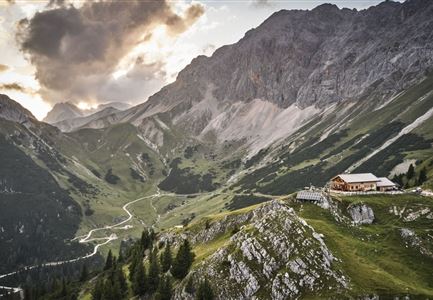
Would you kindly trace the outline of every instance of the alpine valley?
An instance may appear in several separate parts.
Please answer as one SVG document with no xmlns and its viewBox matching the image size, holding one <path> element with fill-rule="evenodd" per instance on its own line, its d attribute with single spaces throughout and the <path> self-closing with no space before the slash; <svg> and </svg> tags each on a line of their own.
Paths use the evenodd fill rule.
<svg viewBox="0 0 433 300">
<path fill-rule="evenodd" d="M 0 95 L 0 285 L 19 289 L 0 291 L 0 297 L 36 299 L 278 299 L 433 299 L 433 196 L 433 100 L 433 0 L 408 0 L 404 2 L 387 1 L 364 10 L 341 9 L 326 3 L 311 10 L 283 10 L 275 13 L 236 43 L 219 48 L 210 57 L 198 56 L 173 81 L 143 103 L 132 107 L 121 103 L 107 103 L 91 111 L 81 110 L 71 103 L 57 104 L 43 122 L 6 95 Z M 401 185 L 403 192 L 359 194 L 329 193 L 325 203 L 305 203 L 296 200 L 296 192 L 310 186 L 323 187 L 335 176 L 346 172 L 369 173 L 390 178 Z M 185 248 L 190 249 L 192 260 L 182 275 L 179 261 Z M 137 261 L 146 269 L 147 285 L 140 291 Z M 164 273 L 164 253 L 173 250 L 173 262 Z M 125 280 L 124 292 L 115 294 L 117 273 Z M 105 289 L 98 298 L 97 288 Z M 413 174 L 406 174 L 411 165 Z M 171 294 L 164 298 L 167 288 Z"/>
</svg>

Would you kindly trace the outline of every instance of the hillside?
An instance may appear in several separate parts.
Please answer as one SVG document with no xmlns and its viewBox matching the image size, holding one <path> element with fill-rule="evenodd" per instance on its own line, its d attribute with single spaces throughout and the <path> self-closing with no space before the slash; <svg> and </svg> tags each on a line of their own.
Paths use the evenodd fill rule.
<svg viewBox="0 0 433 300">
<path fill-rule="evenodd" d="M 143 103 L 133 107 L 119 103 L 102 105 L 94 110 L 82 110 L 70 103 L 57 104 L 43 122 L 38 122 L 31 113 L 6 95 L 0 95 L 0 283 L 15 286 L 22 284 L 40 299 L 64 299 L 71 290 L 78 299 L 89 299 L 99 280 L 115 289 L 116 276 L 128 278 L 118 299 L 137 297 L 130 268 L 137 261 L 148 269 L 170 241 L 175 255 L 184 239 L 190 242 L 195 258 L 185 277 L 172 277 L 173 299 L 194 299 L 202 279 L 208 278 L 217 299 L 250 299 L 327 298 L 384 299 L 408 296 L 412 299 L 433 297 L 431 270 L 433 266 L 433 241 L 431 235 L 433 199 L 410 192 L 416 187 L 433 190 L 433 1 L 410 0 L 403 3 L 388 1 L 364 10 L 340 9 L 334 5 L 324 4 L 313 9 L 276 12 L 258 27 L 248 31 L 239 42 L 219 48 L 209 57 L 199 56 L 180 72 L 175 82 L 166 86 Z M 323 188 L 334 175 L 344 172 L 368 172 L 400 180 L 405 193 L 361 196 L 330 195 L 329 206 L 295 202 L 294 193 L 311 185 Z M 102 270 L 103 261 L 109 252 L 122 254 L 122 260 Z M 147 248 L 140 244 L 143 230 L 151 236 Z M 78 281 L 80 270 L 86 264 L 89 268 L 86 278 Z M 153 290 L 142 293 L 149 298 L 155 296 L 158 287 L 156 283 Z M 410 165 L 415 168 L 411 178 L 406 174 Z"/>
<path fill-rule="evenodd" d="M 205 221 L 198 222 L 191 225 L 183 232 L 162 234 L 161 240 L 187 237 L 192 241 L 196 255 L 196 262 L 190 275 L 197 281 L 206 276 L 212 279 L 212 286 L 220 299 L 232 299 L 273 296 L 271 299 L 340 297 L 377 295 L 381 298 L 406 295 L 431 297 L 433 291 L 433 287 L 429 277 L 430 269 L 433 263 L 432 242 L 429 232 L 433 202 L 428 198 L 416 196 L 363 196 L 357 197 L 334 198 L 333 210 L 326 210 L 312 204 L 300 204 L 290 200 L 283 202 L 273 201 L 261 206 L 231 213 L 212 216 Z M 376 217 L 372 225 L 352 226 L 348 206 L 362 204 L 371 207 Z M 184 299 L 180 295 L 183 283 L 175 289 L 179 299 Z M 238 232 L 232 230 L 238 228 Z"/>
<path fill-rule="evenodd" d="M 433 203 L 431 198 L 408 194 L 404 195 L 335 196 L 328 199 L 330 206 L 326 209 L 310 203 L 297 203 L 293 197 L 273 201 L 230 212 L 215 214 L 192 223 L 182 229 L 171 229 L 158 234 L 150 245 L 145 235 L 133 244 L 125 245 L 122 251 L 126 257 L 120 262 L 120 268 L 125 271 L 129 288 L 125 289 L 125 297 L 130 298 L 137 294 L 134 286 L 135 278 L 128 275 L 137 255 L 147 271 L 151 272 L 153 257 L 163 256 L 166 251 L 167 243 L 171 245 L 174 261 L 177 252 L 187 239 L 190 243 L 194 258 L 190 269 L 186 276 L 179 279 L 175 275 L 174 262 L 169 271 L 157 271 L 159 282 L 166 276 L 171 276 L 171 289 L 172 299 L 195 299 L 205 278 L 209 280 L 209 288 L 216 299 L 321 299 L 325 298 L 354 299 L 364 298 L 389 299 L 404 297 L 408 299 L 427 299 L 433 295 L 433 287 L 430 274 L 433 263 L 433 241 L 429 233 L 432 218 Z M 95 281 L 110 280 L 110 270 L 96 274 L 95 278 L 80 285 L 80 296 L 86 300 L 95 288 Z M 356 225 L 351 213 L 361 207 L 368 208 L 373 216 L 372 224 Z M 155 291 L 147 290 L 142 296 L 151 297 L 157 295 L 161 290 Z M 147 283 L 152 284 L 149 277 Z M 152 243 L 155 247 L 152 253 Z"/>
</svg>

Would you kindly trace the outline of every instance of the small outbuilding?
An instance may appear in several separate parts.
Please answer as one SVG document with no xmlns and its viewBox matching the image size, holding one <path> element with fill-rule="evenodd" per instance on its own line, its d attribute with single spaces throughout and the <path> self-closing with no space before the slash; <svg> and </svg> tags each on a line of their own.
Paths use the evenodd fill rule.
<svg viewBox="0 0 433 300">
<path fill-rule="evenodd" d="M 321 192 L 309 190 L 302 190 L 297 193 L 296 198 L 298 201 L 307 202 L 320 203 L 324 201 L 325 199 L 324 195 Z"/>
<path fill-rule="evenodd" d="M 376 183 L 378 192 L 379 191 L 383 191 L 381 192 L 397 190 L 398 188 L 397 184 L 396 184 L 387 178 L 385 177 L 379 177 L 379 182 Z"/>
</svg>

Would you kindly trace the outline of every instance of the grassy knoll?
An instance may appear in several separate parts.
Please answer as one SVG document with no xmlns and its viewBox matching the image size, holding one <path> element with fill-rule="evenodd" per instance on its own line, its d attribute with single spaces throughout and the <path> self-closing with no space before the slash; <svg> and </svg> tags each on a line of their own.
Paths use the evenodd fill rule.
<svg viewBox="0 0 433 300">
<path fill-rule="evenodd" d="M 433 296 L 433 281 L 431 275 L 433 264 L 433 258 L 423 255 L 416 249 L 406 246 L 399 232 L 400 228 L 410 228 L 419 232 L 431 229 L 432 221 L 425 218 L 420 218 L 411 222 L 405 222 L 404 219 L 391 213 L 388 208 L 395 206 L 412 211 L 427 207 L 433 208 L 433 199 L 412 195 L 403 195 L 393 196 L 375 195 L 374 196 L 342 197 L 338 199 L 343 212 L 349 204 L 361 202 L 367 204 L 373 208 L 376 218 L 372 225 L 356 227 L 337 223 L 328 211 L 319 208 L 313 205 L 295 205 L 301 216 L 319 232 L 325 235 L 325 242 L 337 257 L 341 260 L 340 264 L 351 279 L 352 290 L 353 294 L 364 294 L 375 293 L 383 296 L 401 294 Z"/>
</svg>

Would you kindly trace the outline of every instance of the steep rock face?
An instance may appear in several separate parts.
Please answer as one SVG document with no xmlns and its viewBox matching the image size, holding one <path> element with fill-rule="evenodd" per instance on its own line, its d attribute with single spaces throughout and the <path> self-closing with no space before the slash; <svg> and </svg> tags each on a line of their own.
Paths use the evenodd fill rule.
<svg viewBox="0 0 433 300">
<path fill-rule="evenodd" d="M 178 80 L 173 86 L 162 92 L 165 99 L 182 97 L 182 90 L 195 90 L 188 96 L 196 101 L 204 98 L 209 82 L 213 87 L 213 95 L 219 100 L 240 101 L 250 101 L 258 98 L 275 103 L 285 108 L 295 103 L 302 108 L 311 105 L 324 106 L 337 101 L 358 99 L 364 94 L 374 92 L 388 94 L 409 85 L 414 78 L 423 76 L 422 69 L 432 65 L 432 41 L 430 34 L 432 27 L 433 4 L 429 1 L 418 1 L 403 3 L 385 2 L 377 6 L 358 12 L 346 9 L 339 10 L 335 5 L 324 4 L 310 11 L 281 11 L 273 15 L 256 29 L 251 30 L 238 43 L 218 49 L 211 58 L 199 57 L 180 73 Z M 179 97 L 172 97 L 174 92 Z M 151 98 L 158 98 L 158 94 Z"/>
<path fill-rule="evenodd" d="M 36 122 L 36 118 L 33 116 L 31 112 L 26 109 L 16 102 L 12 100 L 6 95 L 0 95 L 0 118 L 6 119 L 6 120 L 23 124 L 24 123 L 32 122 Z"/>
<path fill-rule="evenodd" d="M 349 213 L 355 225 L 368 224 L 372 224 L 375 218 L 374 214 L 373 209 L 365 204 L 359 204 L 355 205 L 352 205 L 347 208 L 347 210 Z"/>
<path fill-rule="evenodd" d="M 293 209 L 277 201 L 272 201 L 243 216 L 242 223 L 249 219 L 239 231 L 231 237 L 228 243 L 200 264 L 191 275 L 197 280 L 204 277 L 212 278 L 212 285 L 218 299 L 261 299 L 261 295 L 270 295 L 272 299 L 294 299 L 310 293 L 317 295 L 331 291 L 338 294 L 348 288 L 348 280 L 335 265 L 335 258 L 318 233 L 302 219 L 297 216 Z M 187 299 L 191 296 L 184 292 L 183 284 L 176 290 L 175 299 Z"/>
<path fill-rule="evenodd" d="M 339 9 L 334 5 L 324 4 L 310 11 L 281 11 L 274 14 L 258 27 L 251 30 L 236 44 L 221 47 L 210 57 L 200 56 L 194 59 L 191 64 L 179 73 L 177 80 L 154 95 L 145 103 L 126 111 L 105 117 L 103 121 L 96 121 L 87 126 L 98 127 L 108 123 L 130 122 L 137 126 L 148 121 L 149 117 L 158 114 L 164 114 L 172 121 L 169 125 L 201 139 L 232 140 L 247 140 L 250 148 L 257 150 L 291 134 L 298 128 L 336 103 L 341 103 L 373 101 L 378 107 L 395 94 L 422 78 L 433 63 L 433 51 L 431 33 L 433 26 L 433 1 L 411 0 L 404 3 L 396 3 L 389 1 L 362 11 Z"/>
</svg>

